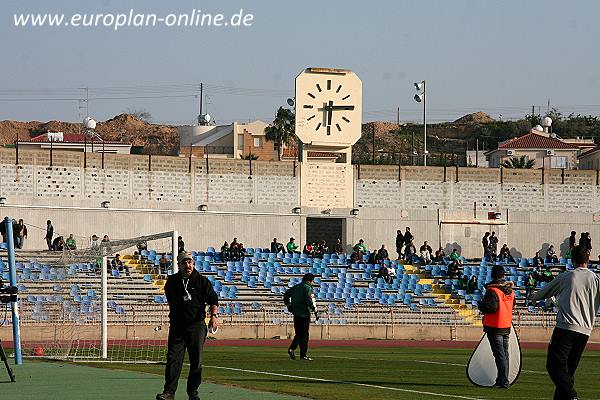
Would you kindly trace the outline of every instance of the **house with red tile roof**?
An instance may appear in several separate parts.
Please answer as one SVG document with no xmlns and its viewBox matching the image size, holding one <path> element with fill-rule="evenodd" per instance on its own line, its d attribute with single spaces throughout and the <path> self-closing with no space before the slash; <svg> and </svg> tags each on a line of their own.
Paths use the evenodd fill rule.
<svg viewBox="0 0 600 400">
<path fill-rule="evenodd" d="M 524 156 L 528 159 L 536 161 L 533 168 L 555 168 L 576 169 L 578 165 L 577 158 L 580 148 L 577 144 L 567 142 L 545 132 L 533 129 L 528 134 L 499 143 L 498 148 L 490 151 L 486 152 L 486 157 L 489 161 L 489 167 L 500 167 L 503 162 L 513 157 L 518 158 Z"/>
</svg>

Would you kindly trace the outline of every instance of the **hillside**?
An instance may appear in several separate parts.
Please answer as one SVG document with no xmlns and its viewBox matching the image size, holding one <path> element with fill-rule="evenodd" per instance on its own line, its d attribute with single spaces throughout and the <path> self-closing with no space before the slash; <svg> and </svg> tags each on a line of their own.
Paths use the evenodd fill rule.
<svg viewBox="0 0 600 400">
<path fill-rule="evenodd" d="M 96 131 L 102 138 L 108 141 L 120 141 L 130 143 L 134 146 L 143 147 L 143 154 L 159 154 L 163 155 L 176 154 L 179 146 L 179 140 L 176 126 L 158 125 L 145 122 L 129 114 L 120 114 L 111 119 L 97 124 Z M 18 133 L 20 140 L 33 137 L 46 132 L 80 133 L 82 125 L 78 123 L 55 121 L 42 122 L 36 121 L 27 122 L 11 121 L 0 121 L 0 145 L 12 144 L 16 139 Z"/>
<path fill-rule="evenodd" d="M 498 142 L 527 133 L 540 117 L 528 118 L 516 121 L 496 121 L 483 112 L 476 112 L 462 117 L 453 122 L 427 124 L 427 148 L 430 154 L 430 164 L 439 165 L 456 161 L 464 165 L 465 149 L 474 149 L 477 138 L 481 149 L 496 148 Z M 423 126 L 418 124 L 399 124 L 388 122 L 365 122 L 362 127 L 362 136 L 353 149 L 353 162 L 372 162 L 373 132 L 375 132 L 375 146 L 377 162 L 385 163 L 396 162 L 398 154 L 404 155 L 403 163 L 408 163 L 411 152 L 413 135 L 417 152 L 422 153 Z M 152 124 L 141 120 L 129 114 L 121 114 L 109 120 L 98 123 L 96 132 L 106 140 L 127 142 L 141 149 L 142 154 L 173 155 L 178 153 L 179 139 L 176 126 Z M 61 131 L 65 133 L 80 133 L 81 124 L 57 121 L 37 122 L 0 121 L 0 146 L 14 143 L 18 132 L 21 139 L 32 137 L 50 131 Z M 552 128 L 563 138 L 579 136 L 592 137 L 600 136 L 600 119 L 592 116 L 571 116 L 556 118 Z"/>
</svg>

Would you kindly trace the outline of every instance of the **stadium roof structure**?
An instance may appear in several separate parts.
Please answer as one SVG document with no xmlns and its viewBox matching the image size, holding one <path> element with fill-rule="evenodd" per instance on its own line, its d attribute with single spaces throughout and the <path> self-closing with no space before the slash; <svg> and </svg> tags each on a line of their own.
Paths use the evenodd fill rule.
<svg viewBox="0 0 600 400">
<path fill-rule="evenodd" d="M 522 136 L 508 140 L 499 144 L 498 147 L 499 150 L 504 149 L 553 149 L 576 150 L 580 148 L 573 144 L 567 143 L 559 139 L 546 136 L 532 131 Z"/>
</svg>

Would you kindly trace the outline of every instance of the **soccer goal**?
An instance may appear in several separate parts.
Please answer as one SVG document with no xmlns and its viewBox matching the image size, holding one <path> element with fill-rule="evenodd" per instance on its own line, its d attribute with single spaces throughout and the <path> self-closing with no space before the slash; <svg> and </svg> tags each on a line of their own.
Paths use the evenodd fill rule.
<svg viewBox="0 0 600 400">
<path fill-rule="evenodd" d="M 176 271 L 176 256 L 178 248 L 178 231 L 171 231 L 156 234 L 97 243 L 83 249 L 59 252 L 39 251 L 25 251 L 16 253 L 15 267 L 19 292 L 21 343 L 24 357 L 42 357 L 78 361 L 149 362 L 164 361 L 166 352 L 168 308 L 163 291 L 164 283 L 168 275 Z M 10 326 L 13 322 L 6 320 L 5 325 Z"/>
</svg>

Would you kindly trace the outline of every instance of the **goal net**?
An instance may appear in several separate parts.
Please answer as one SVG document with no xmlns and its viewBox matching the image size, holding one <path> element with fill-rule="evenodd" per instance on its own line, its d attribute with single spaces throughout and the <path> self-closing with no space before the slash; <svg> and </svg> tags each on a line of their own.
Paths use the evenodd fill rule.
<svg viewBox="0 0 600 400">
<path fill-rule="evenodd" d="M 172 231 L 132 238 L 102 242 L 81 249 L 58 252 L 42 251 L 17 251 L 15 264 L 19 294 L 21 345 L 24 357 L 42 357 L 83 361 L 146 362 L 164 361 L 166 353 L 166 343 L 168 331 L 168 307 L 163 291 L 165 279 L 173 270 L 173 253 L 177 251 L 177 232 Z M 0 267 L 4 276 L 8 269 L 6 253 L 0 253 Z M 12 324 L 9 318 L 4 318 L 4 327 L 0 326 L 0 334 Z"/>
</svg>

